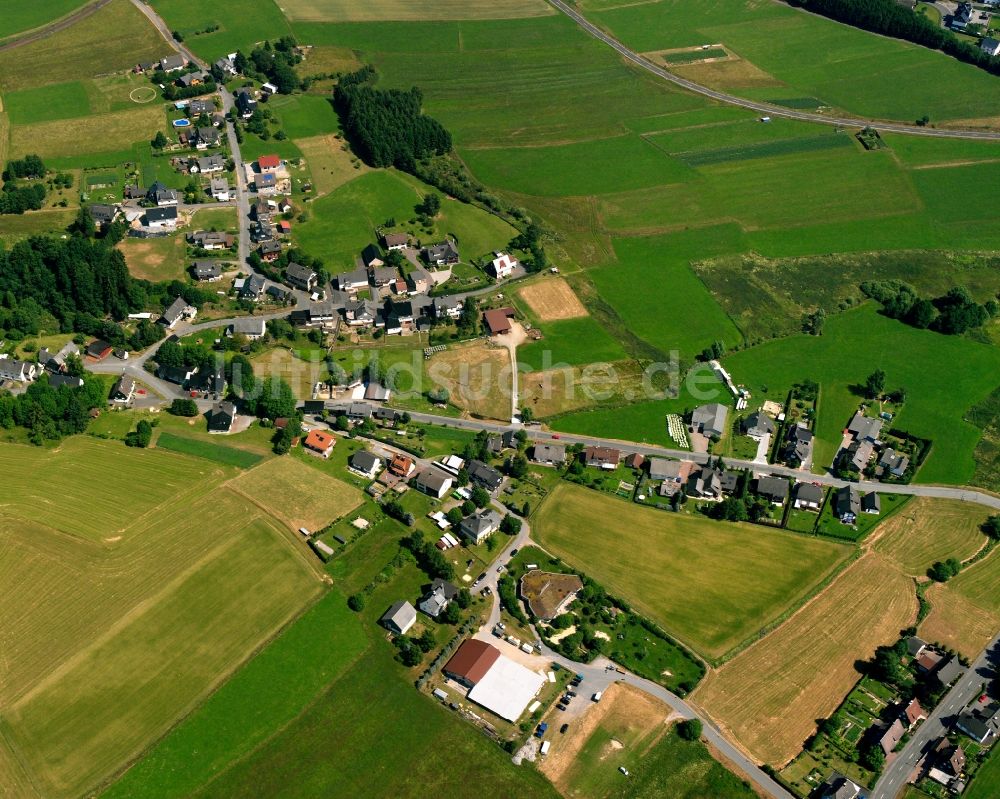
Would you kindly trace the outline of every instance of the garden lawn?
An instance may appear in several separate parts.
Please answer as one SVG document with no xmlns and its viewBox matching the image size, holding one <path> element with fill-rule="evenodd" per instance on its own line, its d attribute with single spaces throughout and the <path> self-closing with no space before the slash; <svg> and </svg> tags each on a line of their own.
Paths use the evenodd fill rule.
<svg viewBox="0 0 1000 799">
<path fill-rule="evenodd" d="M 552 492 L 535 515 L 533 529 L 541 544 L 628 601 L 671 634 L 709 657 L 718 658 L 801 602 L 839 566 L 850 550 L 834 543 L 748 525 L 727 523 L 647 509 L 586 489 L 563 483 Z"/>
<path fill-rule="evenodd" d="M 1000 351 L 968 339 L 919 330 L 879 315 L 871 303 L 828 319 L 822 337 L 796 336 L 750 348 L 722 360 L 737 381 L 744 383 L 752 390 L 785 390 L 804 378 L 816 380 L 822 386 L 817 430 L 817 465 L 827 465 L 841 439 L 841 433 L 861 400 L 848 387 L 862 383 L 877 368 L 885 369 L 889 389 L 902 386 L 908 389 L 907 400 L 892 425 L 933 441 L 931 452 L 917 475 L 918 482 L 960 484 L 967 482 L 974 472 L 973 453 L 981 431 L 962 419 L 967 409 L 991 393 L 1000 365 Z"/>
</svg>

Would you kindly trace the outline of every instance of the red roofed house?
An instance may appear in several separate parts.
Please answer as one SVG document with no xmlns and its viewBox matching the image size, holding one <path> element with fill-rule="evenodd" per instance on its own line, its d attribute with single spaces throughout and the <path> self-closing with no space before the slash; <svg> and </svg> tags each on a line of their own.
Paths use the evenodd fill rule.
<svg viewBox="0 0 1000 799">
<path fill-rule="evenodd" d="M 500 651 L 489 643 L 474 639 L 470 639 L 463 642 L 455 653 L 445 665 L 443 671 L 450 678 L 470 688 L 474 687 L 486 674 L 500 656 Z"/>
<path fill-rule="evenodd" d="M 515 315 L 515 309 L 508 307 L 498 309 L 488 310 L 483 313 L 483 319 L 491 335 L 500 335 L 508 333 L 511 331 L 510 319 Z"/>
<path fill-rule="evenodd" d="M 325 431 L 319 430 L 313 430 L 308 433 L 304 442 L 305 447 L 319 454 L 324 458 L 328 458 L 335 445 L 335 437 L 331 434 Z"/>
<path fill-rule="evenodd" d="M 927 715 L 917 699 L 913 699 L 905 707 L 902 714 L 902 719 L 907 726 L 907 729 L 910 730 L 921 721 L 926 719 Z"/>
<path fill-rule="evenodd" d="M 267 155 L 258 157 L 258 167 L 262 173 L 272 172 L 278 169 L 281 163 L 280 157 L 276 155 Z"/>
</svg>

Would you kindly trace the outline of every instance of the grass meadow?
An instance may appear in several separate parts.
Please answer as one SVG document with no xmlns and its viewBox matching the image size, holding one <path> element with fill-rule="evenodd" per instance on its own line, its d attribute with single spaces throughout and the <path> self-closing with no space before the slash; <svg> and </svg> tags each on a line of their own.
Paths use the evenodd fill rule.
<svg viewBox="0 0 1000 799">
<path fill-rule="evenodd" d="M 266 39 L 275 40 L 292 33 L 289 23 L 274 0 L 220 0 L 208 6 L 194 5 L 183 0 L 153 0 L 151 4 L 172 30 L 178 30 L 185 38 L 185 43 L 195 54 L 212 63 L 222 55 L 241 49 L 248 54 L 255 44 Z M 218 28 L 210 33 L 203 32 L 212 27 Z"/>
<path fill-rule="evenodd" d="M 979 528 L 989 515 L 983 507 L 961 501 L 939 500 L 916 497 L 878 528 L 873 548 L 898 563 L 905 573 L 922 578 L 933 563 L 952 557 L 965 560 L 973 556 L 988 541 Z"/>
<path fill-rule="evenodd" d="M 870 554 L 851 565 L 832 584 L 774 632 L 707 676 L 691 698 L 763 763 L 781 767 L 799 751 L 804 740 L 815 731 L 816 719 L 828 717 L 859 678 L 853 664 L 871 656 L 877 646 L 895 642 L 899 630 L 913 623 L 917 607 L 912 581 L 882 556 Z"/>
<path fill-rule="evenodd" d="M 72 13 L 85 4 L 85 0 L 49 0 L 43 4 L 17 4 L 4 9 L 3 19 L 0 23 L 0 40 L 11 38 L 16 34 L 36 29 L 46 25 Z"/>
<path fill-rule="evenodd" d="M 0 53 L 0 90 L 7 92 L 50 84 L 60 84 L 129 69 L 139 62 L 158 60 L 169 49 L 153 26 L 128 0 L 113 0 L 109 4 L 83 20 L 54 35 L 8 51 Z"/>
<path fill-rule="evenodd" d="M 128 449 L 119 441 L 76 436 L 52 451 L 11 445 L 2 449 L 9 491 L 0 528 L 0 573 L 13 598 L 0 608 L 0 629 L 4 638 L 6 667 L 0 694 L 4 756 L 22 763 L 14 793 L 29 782 L 44 796 L 76 796 L 89 791 L 146 748 L 321 591 L 312 562 L 268 514 L 220 484 L 234 472 L 207 461 L 162 451 Z M 123 491 L 108 475 L 128 473 L 130 489 Z"/>
<path fill-rule="evenodd" d="M 720 657 L 800 602 L 847 558 L 849 548 L 832 542 L 745 525 L 730 524 L 647 509 L 584 488 L 563 484 L 554 490 L 536 514 L 533 527 L 542 546 L 587 572 L 613 593 L 620 595 L 680 640 L 710 658 Z M 596 526 L 593 519 L 607 520 Z"/>
<path fill-rule="evenodd" d="M 281 8 L 291 21 L 339 23 L 365 21 L 409 21 L 522 18 L 549 15 L 556 12 L 542 0 L 507 0 L 501 4 L 487 0 L 428 0 L 412 3 L 396 0 L 378 0 L 368 3 L 360 4 L 346 0 L 285 0 Z"/>
<path fill-rule="evenodd" d="M 758 99 L 789 97 L 815 97 L 825 104 L 871 118 L 890 118 L 909 122 L 927 113 L 934 122 L 997 116 L 1000 104 L 996 98 L 984 103 L 979 96 L 990 93 L 990 78 L 986 73 L 929 50 L 898 40 L 884 38 L 782 5 L 741 3 L 737 0 L 716 0 L 700 7 L 697 19 L 693 19 L 686 4 L 674 0 L 611 7 L 603 0 L 586 0 L 582 6 L 588 17 L 640 52 L 699 45 L 708 42 L 721 44 L 773 78 L 773 84 L 747 90 L 737 82 L 723 88 Z M 969 90 L 955 93 L 950 88 L 957 81 Z M 698 80 L 697 70 L 684 72 L 687 77 Z"/>
</svg>

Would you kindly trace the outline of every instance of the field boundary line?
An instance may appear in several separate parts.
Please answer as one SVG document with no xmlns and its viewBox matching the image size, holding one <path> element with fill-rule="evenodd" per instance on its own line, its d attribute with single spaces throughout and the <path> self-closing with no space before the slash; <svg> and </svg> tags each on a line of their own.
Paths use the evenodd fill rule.
<svg viewBox="0 0 1000 799">
<path fill-rule="evenodd" d="M 159 590 L 143 599 L 115 621 L 100 634 L 92 639 L 89 644 L 76 652 L 43 677 L 28 690 L 10 702 L 9 706 L 13 709 L 20 707 L 61 678 L 80 662 L 92 651 L 109 640 L 158 604 L 161 599 L 171 593 L 195 573 L 205 566 L 221 557 L 225 551 L 239 544 L 237 536 L 222 539 L 216 546 L 207 550 L 203 556 L 183 570 L 177 573 Z M 250 518 L 248 524 L 252 523 L 256 519 Z"/>
<path fill-rule="evenodd" d="M 48 37 L 63 30 L 88 17 L 110 3 L 112 0 L 97 0 L 56 20 L 30 30 L 13 34 L 0 42 L 0 52 L 8 51 Z"/>
</svg>

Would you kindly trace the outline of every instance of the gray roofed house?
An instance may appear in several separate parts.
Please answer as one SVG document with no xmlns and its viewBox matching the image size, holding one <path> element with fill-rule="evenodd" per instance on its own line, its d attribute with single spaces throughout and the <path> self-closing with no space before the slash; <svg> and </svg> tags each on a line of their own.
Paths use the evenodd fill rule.
<svg viewBox="0 0 1000 799">
<path fill-rule="evenodd" d="M 133 399 L 136 388 L 136 381 L 131 377 L 124 374 L 115 382 L 110 395 L 110 399 L 113 403 L 122 404 L 127 404 Z"/>
<path fill-rule="evenodd" d="M 514 438 L 513 431 L 508 430 L 500 434 L 490 434 L 487 438 L 487 447 L 488 451 L 496 455 L 501 454 L 504 450 L 516 447 L 516 442 Z"/>
<path fill-rule="evenodd" d="M 994 57 L 1000 55 L 1000 40 L 990 37 L 984 37 L 980 43 L 980 49 L 988 55 Z"/>
<path fill-rule="evenodd" d="M 500 486 L 503 479 L 501 474 L 496 470 L 481 461 L 473 460 L 468 463 L 467 470 L 470 481 L 482 487 L 491 492 L 496 491 Z"/>
<path fill-rule="evenodd" d="M 457 264 L 459 261 L 459 255 L 456 245 L 450 240 L 428 246 L 423 249 L 422 254 L 425 259 L 429 264 L 439 266 Z"/>
<path fill-rule="evenodd" d="M 833 502 L 833 508 L 834 514 L 843 524 L 854 524 L 861 509 L 860 499 L 856 490 L 851 486 L 844 486 L 837 489 L 834 495 Z"/>
<path fill-rule="evenodd" d="M 146 226 L 152 228 L 166 228 L 173 229 L 176 225 L 178 218 L 178 212 L 176 207 L 156 207 L 156 208 L 146 208 L 144 215 Z"/>
<path fill-rule="evenodd" d="M 191 269 L 192 274 L 195 280 L 213 282 L 219 280 L 223 272 L 221 264 L 214 261 L 199 260 L 194 262 Z"/>
<path fill-rule="evenodd" d="M 756 411 L 741 421 L 741 429 L 744 434 L 758 441 L 766 435 L 773 435 L 775 431 L 775 426 L 771 417 L 760 411 Z"/>
<path fill-rule="evenodd" d="M 221 155 L 215 154 L 208 156 L 194 159 L 190 168 L 192 172 L 199 172 L 203 174 L 211 174 L 225 171 L 225 161 Z M 211 130 L 216 131 L 213 127 Z"/>
<path fill-rule="evenodd" d="M 722 436 L 727 428 L 728 408 L 720 403 L 713 403 L 697 407 L 692 413 L 691 425 L 694 430 L 707 436 Z"/>
<path fill-rule="evenodd" d="M 704 466 L 691 472 L 688 479 L 687 493 L 695 497 L 718 499 L 722 497 L 722 485 L 720 472 L 708 466 Z"/>
<path fill-rule="evenodd" d="M 874 444 L 878 442 L 878 436 L 882 427 L 882 420 L 880 419 L 865 416 L 863 412 L 858 410 L 849 424 L 847 429 L 854 437 L 856 441 L 862 441 L 867 440 Z"/>
<path fill-rule="evenodd" d="M 499 512 L 491 508 L 486 508 L 464 519 L 459 526 L 459 533 L 476 544 L 480 544 L 499 529 L 502 517 Z"/>
<path fill-rule="evenodd" d="M 165 72 L 175 71 L 184 67 L 187 62 L 183 55 L 176 53 L 171 55 L 161 58 L 160 63 L 160 68 Z"/>
<path fill-rule="evenodd" d="M 861 502 L 861 507 L 863 512 L 874 515 L 880 514 L 880 496 L 875 492 L 869 492 L 862 497 Z"/>
<path fill-rule="evenodd" d="M 883 732 L 878 741 L 886 755 L 891 754 L 899 744 L 907 731 L 901 720 L 895 719 Z"/>
<path fill-rule="evenodd" d="M 95 203 L 88 206 L 88 210 L 92 219 L 99 228 L 102 228 L 109 224 L 113 223 L 119 212 L 118 207 L 113 205 L 101 203 Z"/>
<path fill-rule="evenodd" d="M 270 284 L 266 290 L 266 294 L 277 302 L 284 302 L 288 300 L 290 296 L 290 290 L 276 284 Z"/>
<path fill-rule="evenodd" d="M 437 618 L 447 607 L 450 602 L 458 593 L 458 588 L 451 583 L 440 578 L 436 578 L 432 581 L 430 590 L 419 604 L 418 608 L 432 618 Z"/>
<path fill-rule="evenodd" d="M 256 340 L 264 336 L 266 331 L 266 324 L 264 319 L 259 317 L 248 316 L 235 319 L 228 327 L 226 333 L 231 336 L 241 335 L 250 340 Z"/>
<path fill-rule="evenodd" d="M 266 261 L 271 261 L 276 260 L 281 254 L 281 246 L 278 242 L 271 240 L 267 241 L 264 241 L 259 248 L 259 255 Z"/>
<path fill-rule="evenodd" d="M 295 287 L 305 291 L 311 291 L 316 288 L 318 281 L 318 275 L 313 269 L 294 262 L 289 263 L 285 271 L 285 281 Z"/>
<path fill-rule="evenodd" d="M 336 275 L 333 279 L 337 289 L 343 291 L 349 291 L 369 286 L 369 278 L 368 271 L 364 268 L 360 267 L 354 270 Z"/>
<path fill-rule="evenodd" d="M 361 402 L 353 402 L 348 405 L 346 413 L 350 419 L 357 421 L 362 421 L 371 418 L 373 411 L 372 406 L 367 403 Z"/>
<path fill-rule="evenodd" d="M 375 477 L 381 469 L 382 462 L 377 456 L 366 450 L 359 450 L 352 455 L 349 461 L 350 468 L 355 471 L 371 479 Z"/>
<path fill-rule="evenodd" d="M 70 341 L 57 352 L 53 353 L 46 348 L 41 348 L 38 353 L 38 362 L 41 366 L 50 371 L 55 372 L 61 371 L 65 366 L 66 362 L 70 355 L 74 355 L 79 356 L 80 352 L 79 348 L 74 342 Z"/>
<path fill-rule="evenodd" d="M 347 302 L 344 306 L 344 314 L 349 326 L 370 326 L 375 322 L 377 313 L 377 306 L 372 300 L 354 300 Z"/>
<path fill-rule="evenodd" d="M 208 431 L 211 433 L 226 433 L 230 432 L 237 416 L 235 405 L 230 402 L 221 402 L 214 405 L 208 414 Z"/>
<path fill-rule="evenodd" d="M 803 423 L 798 423 L 789 428 L 782 457 L 787 464 L 793 467 L 799 467 L 811 456 L 814 436 L 811 430 Z"/>
<path fill-rule="evenodd" d="M 418 474 L 413 481 L 413 485 L 417 490 L 440 499 L 450 490 L 453 483 L 452 478 L 444 475 L 437 471 L 430 469 L 426 469 Z"/>
<path fill-rule="evenodd" d="M 863 471 L 868 465 L 874 454 L 874 445 L 869 439 L 855 440 L 849 447 L 844 450 L 843 458 L 849 461 L 851 465 L 859 471 Z"/>
<path fill-rule="evenodd" d="M 159 207 L 174 206 L 178 205 L 178 196 L 176 190 L 169 188 L 160 181 L 155 181 L 147 192 L 147 198 Z"/>
<path fill-rule="evenodd" d="M 409 236 L 405 233 L 391 233 L 383 235 L 383 244 L 387 250 L 396 250 L 403 249 L 409 244 Z"/>
<path fill-rule="evenodd" d="M 202 114 L 214 114 L 216 110 L 215 103 L 211 100 L 194 99 L 190 101 L 188 108 L 189 116 L 199 116 Z"/>
<path fill-rule="evenodd" d="M 169 329 L 174 327 L 179 321 L 187 316 L 191 315 L 194 310 L 187 302 L 184 298 L 178 296 L 165 310 L 160 318 L 159 322 Z"/>
<path fill-rule="evenodd" d="M 430 273 L 420 267 L 410 272 L 406 277 L 407 286 L 409 291 L 415 293 L 427 293 L 434 285 L 434 280 Z"/>
<path fill-rule="evenodd" d="M 49 385 L 54 388 L 58 388 L 62 386 L 67 386 L 71 388 L 77 388 L 83 385 L 83 380 L 79 377 L 58 373 L 53 373 L 48 376 Z"/>
<path fill-rule="evenodd" d="M 949 686 L 965 673 L 965 669 L 958 660 L 957 657 L 951 656 L 940 665 L 936 671 L 934 676 L 942 686 Z"/>
<path fill-rule="evenodd" d="M 909 464 L 909 457 L 896 451 L 890 447 L 884 450 L 878 462 L 879 472 L 879 476 L 884 476 L 889 475 L 900 478 L 904 476 Z"/>
<path fill-rule="evenodd" d="M 823 489 L 814 483 L 800 482 L 795 485 L 794 492 L 794 508 L 801 509 L 818 510 L 822 504 L 823 500 Z"/>
<path fill-rule="evenodd" d="M 384 402 L 389 400 L 391 393 L 389 389 L 377 382 L 371 382 L 365 387 L 364 399 L 369 401 Z"/>
<path fill-rule="evenodd" d="M 161 379 L 175 384 L 184 388 L 193 373 L 184 366 L 165 366 L 161 365 L 157 371 L 157 376 Z"/>
<path fill-rule="evenodd" d="M 408 602 L 404 601 L 398 601 L 389 607 L 385 614 L 380 618 L 380 623 L 392 632 L 401 635 L 405 634 L 413 625 L 416 621 L 417 615 L 415 608 Z"/>
<path fill-rule="evenodd" d="M 376 245 L 368 244 L 363 249 L 361 255 L 362 262 L 365 268 L 380 267 L 385 263 L 380 249 Z"/>
<path fill-rule="evenodd" d="M 649 476 L 651 480 L 666 480 L 677 479 L 680 473 L 681 461 L 670 460 L 665 458 L 651 457 L 648 461 Z"/>
<path fill-rule="evenodd" d="M 257 102 L 247 89 L 242 89 L 236 93 L 235 101 L 236 107 L 243 118 L 249 118 L 257 107 Z"/>
<path fill-rule="evenodd" d="M 535 462 L 548 465 L 560 465 L 564 463 L 566 459 L 566 448 L 564 445 L 552 444 L 535 444 L 532 449 L 531 459 Z"/>
<path fill-rule="evenodd" d="M 327 321 L 332 321 L 337 316 L 337 309 L 336 304 L 330 299 L 322 301 L 311 302 L 309 306 L 309 318 L 311 323 L 315 323 Z"/>
<path fill-rule="evenodd" d="M 220 395 L 224 393 L 226 381 L 223 368 L 219 365 L 214 368 L 207 368 L 201 369 L 192 376 L 189 382 L 190 389 L 211 393 L 211 394 Z"/>
<path fill-rule="evenodd" d="M 773 504 L 780 505 L 788 498 L 790 485 L 787 478 L 771 476 L 757 478 L 756 493 L 763 497 Z"/>
<path fill-rule="evenodd" d="M 371 281 L 375 287 L 383 287 L 395 281 L 398 277 L 399 273 L 396 267 L 388 266 L 374 266 L 370 268 Z"/>
<path fill-rule="evenodd" d="M 819 799 L 860 799 L 862 788 L 844 775 L 833 772 L 821 788 Z"/>
<path fill-rule="evenodd" d="M 908 654 L 913 657 L 916 657 L 926 648 L 927 644 L 924 640 L 916 636 L 909 636 L 906 640 Z"/>
<path fill-rule="evenodd" d="M 265 290 L 266 282 L 262 276 L 254 274 L 247 278 L 239 292 L 240 299 L 254 301 L 258 301 L 262 296 Z"/>
<path fill-rule="evenodd" d="M 12 380 L 18 382 L 29 382 L 35 379 L 41 370 L 38 364 L 11 358 L 0 358 L 0 381 L 5 380 Z"/>
<path fill-rule="evenodd" d="M 432 302 L 432 312 L 436 319 L 451 318 L 459 318 L 463 306 L 463 302 L 460 298 L 453 296 L 445 296 L 443 297 L 435 297 Z"/>
</svg>

